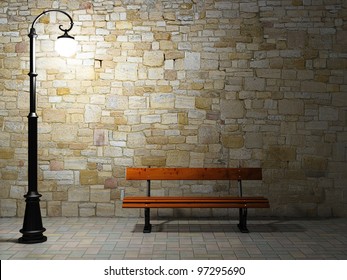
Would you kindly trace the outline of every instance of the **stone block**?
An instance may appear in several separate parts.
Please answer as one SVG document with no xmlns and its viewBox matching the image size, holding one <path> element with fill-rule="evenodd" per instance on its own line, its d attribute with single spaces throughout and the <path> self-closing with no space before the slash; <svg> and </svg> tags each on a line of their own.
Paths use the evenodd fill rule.
<svg viewBox="0 0 347 280">
<path fill-rule="evenodd" d="M 148 79 L 153 80 L 160 80 L 164 78 L 164 69 L 162 68 L 152 68 L 148 69 Z"/>
<path fill-rule="evenodd" d="M 340 107 L 347 106 L 347 98 L 345 94 L 341 94 L 340 92 L 335 92 L 337 93 L 332 93 L 332 105 L 338 107 Z M 342 89 L 345 93 L 347 90 L 347 85 L 346 87 L 342 87 Z"/>
<path fill-rule="evenodd" d="M 85 108 L 85 122 L 87 123 L 96 122 L 100 122 L 102 114 L 102 111 L 100 106 L 98 105 L 87 104 Z"/>
<path fill-rule="evenodd" d="M 123 151 L 122 148 L 118 147 L 113 147 L 107 146 L 106 148 L 105 146 L 104 152 L 104 156 L 107 157 L 121 157 L 123 155 Z"/>
<path fill-rule="evenodd" d="M 301 87 L 301 91 L 305 92 L 309 92 L 320 93 L 318 92 L 325 93 L 327 90 L 327 84 L 323 82 L 309 81 L 303 81 Z"/>
<path fill-rule="evenodd" d="M 309 121 L 305 123 L 305 129 L 310 130 L 308 131 L 317 130 L 327 130 L 329 125 L 328 126 L 328 121 L 324 121 L 320 120 L 322 121 Z"/>
<path fill-rule="evenodd" d="M 150 136 L 152 137 L 147 137 L 146 140 L 148 144 L 160 145 L 164 145 L 168 144 L 168 137 L 164 136 Z"/>
<path fill-rule="evenodd" d="M 12 159 L 14 156 L 14 149 L 10 148 L 0 148 L 0 159 Z"/>
<path fill-rule="evenodd" d="M 44 180 L 53 180 L 57 182 L 59 184 L 72 184 L 74 181 L 74 175 L 73 171 L 67 170 L 58 170 L 56 171 L 47 170 L 43 171 L 43 176 Z"/>
<path fill-rule="evenodd" d="M 190 162 L 189 167 L 203 167 L 204 165 L 205 154 L 203 153 L 197 153 L 191 152 L 190 155 Z"/>
<path fill-rule="evenodd" d="M 65 170 L 82 170 L 87 168 L 87 159 L 85 158 L 72 158 L 70 159 L 65 159 L 64 162 L 64 166 Z"/>
<path fill-rule="evenodd" d="M 25 188 L 22 186 L 11 186 L 10 191 L 10 198 L 21 199 L 23 199 L 24 195 L 26 192 Z"/>
<path fill-rule="evenodd" d="M 192 193 L 206 194 L 213 193 L 213 185 L 192 185 L 191 188 Z"/>
<path fill-rule="evenodd" d="M 176 80 L 177 78 L 177 71 L 173 70 L 167 70 L 164 72 L 164 76 L 165 80 L 172 81 Z"/>
<path fill-rule="evenodd" d="M 146 143 L 146 139 L 143 133 L 142 132 L 138 132 L 136 133 L 130 133 L 128 134 L 127 143 L 128 148 L 142 148 L 144 147 Z"/>
<path fill-rule="evenodd" d="M 189 121 L 188 119 L 188 115 L 189 114 L 185 113 L 181 112 L 183 113 L 178 113 L 178 124 L 185 125 L 187 125 Z"/>
<path fill-rule="evenodd" d="M 113 203 L 97 203 L 96 210 L 96 215 L 102 217 L 113 217 L 115 214 L 115 204 Z"/>
<path fill-rule="evenodd" d="M 76 201 L 85 202 L 90 200 L 90 192 L 88 187 L 70 187 L 68 191 L 68 201 Z"/>
<path fill-rule="evenodd" d="M 255 13 L 259 12 L 259 7 L 258 3 L 254 2 L 249 2 L 245 3 L 240 3 L 240 11 L 243 12 L 251 13 Z"/>
<path fill-rule="evenodd" d="M 200 64 L 200 53 L 194 52 L 185 52 L 184 65 L 184 69 L 187 70 L 199 70 L 201 65 Z"/>
<path fill-rule="evenodd" d="M 96 188 L 92 188 L 90 192 L 90 201 L 93 202 L 110 202 L 111 199 L 110 194 L 110 189 Z"/>
<path fill-rule="evenodd" d="M 75 217 L 79 216 L 79 212 L 78 205 L 80 205 L 76 202 L 62 202 L 62 216 L 67 217 Z"/>
<path fill-rule="evenodd" d="M 299 100 L 279 100 L 278 103 L 279 114 L 290 115 L 303 115 L 304 113 L 304 105 L 303 101 Z"/>
<path fill-rule="evenodd" d="M 186 141 L 186 137 L 182 136 L 170 136 L 169 139 L 169 144 L 184 144 Z"/>
<path fill-rule="evenodd" d="M 10 184 L 7 184 L 3 183 L 0 189 L 0 198 L 9 198 L 10 192 L 11 187 Z"/>
<path fill-rule="evenodd" d="M 171 60 L 165 60 L 164 69 L 167 70 L 174 70 L 174 60 L 170 59 Z"/>
<path fill-rule="evenodd" d="M 176 113 L 170 113 L 166 114 L 163 114 L 162 117 L 162 124 L 177 124 L 178 122 L 178 114 Z"/>
<path fill-rule="evenodd" d="M 187 151 L 180 151 L 174 150 L 172 151 L 168 151 L 167 154 L 167 158 L 166 162 L 167 166 L 178 167 L 187 167 L 189 163 L 190 157 L 189 152 Z"/>
<path fill-rule="evenodd" d="M 115 78 L 116 80 L 127 81 L 136 81 L 138 78 L 138 65 L 135 63 L 127 63 L 119 62 L 116 67 L 115 70 Z"/>
<path fill-rule="evenodd" d="M 157 109 L 173 109 L 174 107 L 175 102 L 175 98 L 174 94 L 168 93 L 154 93 L 150 95 L 150 108 Z"/>
<path fill-rule="evenodd" d="M 16 57 L 9 57 L 5 56 L 4 58 L 3 56 L 3 67 L 6 69 L 20 69 L 21 65 L 20 67 L 20 60 Z"/>
<path fill-rule="evenodd" d="M 96 215 L 96 207 L 95 203 L 85 203 L 87 204 L 80 205 L 79 210 L 79 216 L 84 217 L 92 217 Z"/>
<path fill-rule="evenodd" d="M 216 127 L 212 125 L 208 125 L 207 127 L 206 125 L 200 127 L 198 132 L 198 136 L 199 144 L 214 144 L 219 143 L 219 133 Z"/>
<path fill-rule="evenodd" d="M 212 112 L 214 111 L 210 112 L 207 112 L 206 115 L 206 120 L 211 120 L 215 121 L 220 120 L 220 112 L 216 111 Z"/>
<path fill-rule="evenodd" d="M 16 216 L 17 212 L 17 206 L 16 199 L 0 199 L 0 216 L 3 217 L 12 217 Z"/>
<path fill-rule="evenodd" d="M 129 99 L 129 109 L 141 109 L 147 108 L 147 98 L 142 96 L 130 96 Z"/>
<path fill-rule="evenodd" d="M 195 98 L 191 96 L 185 96 L 177 95 L 176 97 L 175 104 L 175 108 L 186 109 L 194 109 L 195 107 Z"/>
<path fill-rule="evenodd" d="M 257 69 L 256 72 L 258 77 L 263 78 L 279 79 L 281 77 L 282 71 L 279 69 Z"/>
<path fill-rule="evenodd" d="M 69 95 L 70 93 L 70 88 L 66 88 L 60 87 L 61 88 L 57 88 L 57 95 L 60 96 Z"/>
<path fill-rule="evenodd" d="M 288 31 L 288 46 L 291 50 L 292 49 L 304 48 L 305 44 L 305 42 L 307 43 L 308 34 L 304 31 L 300 31 L 296 30 L 297 31 Z"/>
<path fill-rule="evenodd" d="M 126 167 L 133 166 L 134 164 L 134 159 L 132 158 L 115 158 L 114 160 L 114 164 L 118 165 L 116 166 L 121 166 Z"/>
<path fill-rule="evenodd" d="M 296 149 L 295 147 L 275 146 L 271 146 L 266 153 L 268 157 L 268 159 L 273 160 L 279 162 L 283 161 L 281 162 L 294 161 L 296 158 Z"/>
<path fill-rule="evenodd" d="M 195 101 L 195 105 L 197 109 L 199 109 L 210 110 L 212 105 L 212 100 L 211 98 L 197 97 L 196 97 Z"/>
<path fill-rule="evenodd" d="M 77 135 L 78 127 L 74 125 L 70 124 L 56 124 L 52 126 L 52 138 L 55 141 L 60 142 L 58 141 L 65 142 L 71 142 L 76 140 L 77 139 Z"/>
<path fill-rule="evenodd" d="M 18 171 L 16 170 L 3 170 L 0 172 L 2 180 L 17 180 L 18 178 Z"/>
<path fill-rule="evenodd" d="M 124 30 L 128 29 L 126 30 L 131 30 L 132 28 L 132 23 L 128 21 L 117 21 L 116 25 L 116 29 Z"/>
<path fill-rule="evenodd" d="M 97 170 L 81 170 L 80 173 L 80 181 L 81 185 L 96 185 L 98 182 L 98 174 Z"/>
<path fill-rule="evenodd" d="M 263 137 L 261 133 L 257 133 L 247 132 L 245 135 L 245 146 L 247 149 L 258 148 L 262 148 L 263 146 Z"/>
<path fill-rule="evenodd" d="M 65 59 L 64 59 L 60 57 L 50 57 L 48 60 L 47 57 L 38 57 L 36 60 L 36 65 L 37 69 L 66 69 L 66 64 Z"/>
<path fill-rule="evenodd" d="M 316 156 L 312 156 L 307 155 L 303 156 L 303 167 L 306 169 L 316 171 L 326 171 L 328 166 L 328 162 L 327 158 L 320 157 Z"/>
<path fill-rule="evenodd" d="M 219 66 L 219 60 L 206 59 L 202 59 L 201 62 L 201 69 L 206 70 L 217 70 Z"/>
<path fill-rule="evenodd" d="M 160 123 L 161 121 L 161 116 L 159 115 L 143 115 L 145 116 L 141 116 L 141 123 L 148 124 Z"/>
<path fill-rule="evenodd" d="M 106 107 L 109 109 L 121 110 L 125 110 L 128 109 L 129 105 L 129 100 L 128 96 L 121 96 L 113 94 L 109 96 L 108 96 L 106 100 Z"/>
<path fill-rule="evenodd" d="M 263 78 L 250 77 L 246 77 L 245 79 L 244 86 L 245 90 L 248 90 L 261 91 L 265 90 L 266 80 Z"/>
<path fill-rule="evenodd" d="M 244 139 L 242 136 L 236 135 L 222 135 L 221 139 L 222 141 L 223 146 L 227 148 L 233 148 L 231 149 L 242 148 L 244 145 Z"/>
<path fill-rule="evenodd" d="M 181 51 L 166 51 L 165 54 L 165 60 L 174 60 L 181 59 L 185 57 L 185 52 Z"/>
<path fill-rule="evenodd" d="M 160 167 L 165 167 L 166 165 L 166 158 L 164 157 L 144 157 L 142 158 L 141 159 L 141 163 L 143 166 Z"/>
<path fill-rule="evenodd" d="M 62 215 L 62 205 L 60 201 L 47 201 L 47 216 L 52 217 L 61 217 Z"/>
<path fill-rule="evenodd" d="M 221 106 L 221 117 L 223 120 L 228 119 L 243 118 L 245 113 L 244 104 L 242 101 L 236 100 L 222 100 L 221 103 L 220 108 Z"/>
<path fill-rule="evenodd" d="M 165 93 L 171 93 L 173 91 L 173 87 L 170 85 L 160 85 L 158 86 L 157 86 L 155 90 L 158 92 Z"/>
<path fill-rule="evenodd" d="M 43 121 L 48 122 L 56 122 L 65 123 L 66 119 L 66 115 L 65 110 L 51 109 L 44 109 L 43 112 Z"/>
<path fill-rule="evenodd" d="M 337 121 L 339 116 L 338 111 L 338 109 L 336 108 L 324 106 L 320 107 L 319 108 L 319 120 L 330 121 Z"/>
<path fill-rule="evenodd" d="M 162 40 L 159 42 L 160 50 L 168 51 L 166 50 L 172 50 L 174 49 L 174 45 L 172 41 L 166 40 Z"/>
<path fill-rule="evenodd" d="M 117 181 L 115 177 L 110 177 L 112 178 L 107 178 L 104 183 L 104 188 L 107 189 L 112 189 L 116 188 L 117 184 Z"/>
<path fill-rule="evenodd" d="M 164 52 L 160 51 L 145 51 L 144 53 L 143 60 L 143 64 L 147 66 L 154 67 L 159 67 L 164 65 Z"/>
<path fill-rule="evenodd" d="M 54 191 L 52 195 L 53 202 L 54 201 L 67 201 L 68 199 L 68 191 Z"/>
<path fill-rule="evenodd" d="M 93 140 L 95 146 L 105 146 L 109 144 L 108 131 L 109 130 L 101 129 L 95 129 L 94 131 L 94 135 Z M 80 169 L 82 169 L 81 167 Z"/>
<path fill-rule="evenodd" d="M 203 83 L 193 82 L 190 86 L 191 89 L 194 90 L 202 90 L 204 88 L 204 84 Z"/>
</svg>

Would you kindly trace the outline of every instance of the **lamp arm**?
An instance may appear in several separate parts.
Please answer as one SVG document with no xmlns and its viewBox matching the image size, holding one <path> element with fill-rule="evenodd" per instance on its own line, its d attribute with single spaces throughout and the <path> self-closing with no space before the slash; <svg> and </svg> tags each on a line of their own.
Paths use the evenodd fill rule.
<svg viewBox="0 0 347 280">
<path fill-rule="evenodd" d="M 68 29 L 64 29 L 63 26 L 64 25 L 59 25 L 59 29 L 64 32 L 68 32 L 72 29 L 74 24 L 73 21 L 72 17 L 67 13 L 64 11 L 57 9 L 50 9 L 52 10 L 47 10 L 38 15 L 33 22 L 31 28 L 32 30 L 34 27 L 34 26 L 39 19 L 44 15 L 51 12 L 57 12 L 62 13 L 68 17 L 70 21 L 70 27 Z"/>
</svg>

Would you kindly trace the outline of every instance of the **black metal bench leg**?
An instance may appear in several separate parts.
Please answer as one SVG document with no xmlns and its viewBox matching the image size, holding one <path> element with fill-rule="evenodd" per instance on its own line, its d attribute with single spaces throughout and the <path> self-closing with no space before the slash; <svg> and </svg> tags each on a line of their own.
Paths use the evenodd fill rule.
<svg viewBox="0 0 347 280">
<path fill-rule="evenodd" d="M 143 233 L 150 233 L 152 228 L 152 225 L 150 223 L 150 208 L 146 208 L 144 209 L 145 211 L 144 210 L 145 218 L 145 223 L 143 231 Z"/>
<path fill-rule="evenodd" d="M 242 233 L 247 233 L 250 231 L 247 228 L 247 208 L 239 208 L 239 222 L 238 227 Z"/>
</svg>

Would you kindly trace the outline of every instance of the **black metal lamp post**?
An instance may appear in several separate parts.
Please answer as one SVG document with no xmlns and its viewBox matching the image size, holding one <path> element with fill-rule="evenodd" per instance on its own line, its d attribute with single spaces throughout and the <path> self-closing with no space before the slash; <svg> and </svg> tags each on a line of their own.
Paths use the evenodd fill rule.
<svg viewBox="0 0 347 280">
<path fill-rule="evenodd" d="M 70 15 L 63 11 L 56 9 L 51 9 L 43 12 L 36 17 L 32 24 L 29 35 L 30 41 L 30 70 L 29 74 L 30 80 L 30 111 L 28 117 L 28 193 L 24 196 L 26 199 L 26 204 L 23 227 L 20 231 L 23 235 L 18 239 L 19 243 L 26 243 L 28 244 L 45 242 L 48 238 L 42 234 L 46 230 L 42 224 L 42 220 L 39 202 L 41 196 L 38 192 L 38 179 L 37 175 L 38 171 L 38 160 L 37 156 L 38 150 L 38 128 L 37 124 L 38 116 L 36 112 L 36 78 L 37 76 L 35 64 L 36 60 L 35 53 L 35 42 L 37 35 L 34 26 L 41 16 L 51 12 L 57 12 L 62 13 L 68 17 L 70 21 L 70 27 L 67 29 L 63 29 L 62 25 L 59 25 L 59 29 L 65 33 L 63 35 L 58 37 L 58 41 L 72 42 L 74 46 L 64 46 L 65 56 L 72 55 L 72 50 L 76 45 L 73 37 L 67 34 L 73 28 L 73 21 Z"/>
</svg>

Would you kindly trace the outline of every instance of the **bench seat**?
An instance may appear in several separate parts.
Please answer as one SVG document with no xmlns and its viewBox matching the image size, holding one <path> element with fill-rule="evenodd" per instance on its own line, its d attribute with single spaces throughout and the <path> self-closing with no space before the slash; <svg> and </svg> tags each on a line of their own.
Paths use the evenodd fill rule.
<svg viewBox="0 0 347 280">
<path fill-rule="evenodd" d="M 138 197 L 125 197 L 123 201 L 123 208 L 266 208 L 270 207 L 268 199 L 264 197 L 168 197 L 158 196 L 152 197 L 140 196 Z"/>
</svg>

